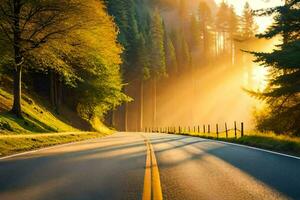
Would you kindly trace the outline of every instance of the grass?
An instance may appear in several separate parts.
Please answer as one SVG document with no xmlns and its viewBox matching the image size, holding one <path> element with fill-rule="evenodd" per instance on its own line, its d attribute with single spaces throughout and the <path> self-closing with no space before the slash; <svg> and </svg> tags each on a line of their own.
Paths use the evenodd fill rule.
<svg viewBox="0 0 300 200">
<path fill-rule="evenodd" d="M 240 133 L 236 139 L 233 131 L 230 131 L 228 135 L 230 136 L 227 139 L 225 133 L 220 134 L 218 139 L 216 133 L 207 134 L 201 133 L 182 133 L 179 135 L 186 135 L 210 139 L 222 141 L 233 143 L 241 144 L 254 147 L 265 149 L 296 156 L 300 156 L 300 139 L 299 137 L 295 137 L 284 135 L 278 135 L 271 133 L 258 133 L 252 132 L 246 133 L 244 137 L 240 137 Z"/>
<path fill-rule="evenodd" d="M 29 94 L 29 91 L 23 90 L 22 99 L 22 107 L 24 120 L 17 118 L 9 112 L 12 105 L 13 99 L 12 95 L 9 91 L 12 89 L 8 87 L 7 88 L 2 85 L 0 89 L 0 157 L 13 154 L 55 145 L 68 143 L 90 139 L 99 138 L 113 133 L 113 131 L 106 127 L 100 120 L 96 119 L 92 122 L 90 128 L 89 124 L 81 119 L 73 112 L 63 108 L 62 112 L 65 112 L 61 115 L 57 115 L 51 112 L 46 100 L 41 99 L 33 94 Z M 87 130 L 93 130 L 98 132 L 83 132 L 78 129 Z"/>
<path fill-rule="evenodd" d="M 0 116 L 0 132 L 4 133 L 8 132 L 12 132 L 16 134 L 37 133 L 57 132 L 78 131 L 78 130 L 67 123 L 63 121 L 52 113 L 45 107 L 36 102 L 28 96 L 23 95 L 22 107 L 23 111 L 24 119 L 19 119 L 14 116 L 7 111 L 11 107 L 12 99 L 13 99 L 11 94 L 1 89 L 0 90 L 0 98 L 1 106 L 0 104 L 1 109 Z"/>
<path fill-rule="evenodd" d="M 103 137 L 108 135 L 112 133 L 111 131 L 109 132 L 100 133 L 98 132 L 78 132 L 60 133 L 38 134 L 15 135 L 0 135 L 0 156 L 4 156 L 23 152 L 51 146 L 60 144 L 64 144 L 72 142 L 81 141 L 89 139 L 93 139 Z"/>
</svg>

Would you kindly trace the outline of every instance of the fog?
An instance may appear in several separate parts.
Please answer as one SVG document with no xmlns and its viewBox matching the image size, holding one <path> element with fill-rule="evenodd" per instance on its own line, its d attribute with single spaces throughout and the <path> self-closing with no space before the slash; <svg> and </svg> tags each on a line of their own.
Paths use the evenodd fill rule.
<svg viewBox="0 0 300 200">
<path fill-rule="evenodd" d="M 181 6 L 177 9 L 169 6 L 161 11 L 166 29 L 166 33 L 173 41 L 177 56 L 178 62 L 181 56 L 180 51 L 180 45 L 175 46 L 179 38 L 188 43 L 192 59 L 190 64 L 183 64 L 179 65 L 179 71 L 175 74 L 170 73 L 166 76 L 160 77 L 155 80 L 146 80 L 142 85 L 143 92 L 141 97 L 141 88 L 138 81 L 128 85 L 127 92 L 129 96 L 134 97 L 134 101 L 128 104 L 125 110 L 125 122 L 119 120 L 117 123 L 123 123 L 127 124 L 127 130 L 137 131 L 143 129 L 153 127 L 172 127 L 176 126 L 189 127 L 200 126 L 210 124 L 214 126 L 219 123 L 221 130 L 226 122 L 231 128 L 235 121 L 239 123 L 244 122 L 246 131 L 255 129 L 255 120 L 254 113 L 260 110 L 264 109 L 264 103 L 251 96 L 246 90 L 255 91 L 263 91 L 267 85 L 268 81 L 268 70 L 257 63 L 253 63 L 254 57 L 242 50 L 263 52 L 272 50 L 279 40 L 265 40 L 253 38 L 249 40 L 239 40 L 231 36 L 229 32 L 225 32 L 221 30 L 215 25 L 217 18 L 218 7 L 214 1 L 206 0 L 207 4 L 211 10 L 212 20 L 211 25 L 206 25 L 207 29 L 207 33 L 203 32 L 200 42 L 197 47 L 193 47 L 193 39 L 192 26 L 189 21 L 192 15 L 196 15 L 197 20 L 197 6 L 201 0 L 187 1 L 187 6 L 188 10 L 186 14 L 179 15 Z M 179 5 L 170 0 L 169 4 Z M 171 37 L 177 33 L 177 37 Z"/>
</svg>

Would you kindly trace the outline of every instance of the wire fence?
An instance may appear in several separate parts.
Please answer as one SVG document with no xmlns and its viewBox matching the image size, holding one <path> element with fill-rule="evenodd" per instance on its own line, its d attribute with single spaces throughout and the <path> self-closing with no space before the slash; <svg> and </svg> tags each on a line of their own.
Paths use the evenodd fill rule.
<svg viewBox="0 0 300 200">
<path fill-rule="evenodd" d="M 211 124 L 207 124 L 200 126 L 201 125 L 191 127 L 191 126 L 184 127 L 182 126 L 156 127 L 146 127 L 145 130 L 146 133 L 163 133 L 172 134 L 195 135 L 208 137 L 221 138 L 237 138 L 244 137 L 245 133 L 244 124 L 242 121 L 238 126 L 238 123 L 234 121 L 232 129 L 231 127 L 230 129 L 227 123 L 224 124 L 224 127 L 221 127 L 220 124 L 215 124 L 215 127 L 211 126 Z"/>
</svg>

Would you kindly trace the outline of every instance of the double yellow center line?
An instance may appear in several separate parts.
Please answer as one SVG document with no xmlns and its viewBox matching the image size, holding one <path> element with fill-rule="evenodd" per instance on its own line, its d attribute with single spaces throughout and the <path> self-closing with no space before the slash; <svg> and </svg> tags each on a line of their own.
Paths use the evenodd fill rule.
<svg viewBox="0 0 300 200">
<path fill-rule="evenodd" d="M 143 200 L 163 200 L 160 179 L 160 177 L 157 162 L 154 151 L 153 147 L 148 138 L 145 137 L 145 142 L 147 149 L 146 162 L 146 166 L 144 179 L 144 183 Z"/>
</svg>

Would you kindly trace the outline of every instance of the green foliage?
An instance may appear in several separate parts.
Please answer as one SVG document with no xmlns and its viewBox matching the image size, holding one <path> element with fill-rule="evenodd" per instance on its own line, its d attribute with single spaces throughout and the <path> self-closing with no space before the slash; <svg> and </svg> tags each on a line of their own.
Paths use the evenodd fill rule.
<svg viewBox="0 0 300 200">
<path fill-rule="evenodd" d="M 170 37 L 166 34 L 165 33 L 164 50 L 165 48 L 166 65 L 167 73 L 173 75 L 177 73 L 178 72 L 178 68 L 176 52 L 174 45 Z"/>
<path fill-rule="evenodd" d="M 77 131 L 76 129 L 69 125 L 57 116 L 53 115 L 45 106 L 40 105 L 38 101 L 33 101 L 32 98 L 24 94 L 22 98 L 27 100 L 22 102 L 24 114 L 24 119 L 20 119 L 9 113 L 0 113 L 0 131 L 6 131 L 13 132 L 18 134 L 31 133 L 60 132 L 73 131 Z M 8 102 L 12 101 L 13 96 L 0 88 L 0 99 L 2 106 L 8 107 L 10 106 Z"/>
<path fill-rule="evenodd" d="M 176 55 L 178 66 L 178 72 L 182 73 L 186 72 L 184 71 L 189 68 L 191 64 L 191 58 L 189 46 L 187 41 L 182 31 L 178 30 L 174 31 L 171 34 L 172 41 L 174 41 L 174 44 Z"/>
<path fill-rule="evenodd" d="M 21 8 L 19 25 L 22 27 L 20 37 L 20 49 L 21 55 L 24 59 L 24 66 L 28 72 L 35 71 L 42 72 L 47 74 L 51 71 L 59 76 L 59 80 L 74 88 L 73 92 L 74 100 L 77 105 L 79 113 L 84 118 L 89 120 L 93 117 L 102 117 L 109 109 L 113 109 L 124 101 L 128 100 L 128 97 L 121 92 L 123 87 L 120 71 L 120 66 L 122 62 L 121 56 L 123 49 L 117 40 L 118 31 L 112 19 L 107 13 L 105 6 L 101 1 L 95 0 L 89 0 L 84 2 L 75 0 L 69 1 L 48 0 L 46 1 L 26 1 Z M 5 47 L 4 50 L 0 51 L 1 61 L 0 65 L 11 66 L 15 64 L 12 39 L 12 35 L 7 35 L 4 38 L 5 30 L 10 30 L 9 24 L 12 19 L 7 19 L 6 13 L 11 11 L 9 6 L 3 8 L 0 12 L 0 24 L 2 28 L 0 32 L 0 42 L 1 48 Z M 133 21 L 123 26 L 136 28 L 137 24 Z"/>
<path fill-rule="evenodd" d="M 148 4 L 142 0 L 116 0 L 118 1 L 110 0 L 106 0 L 106 3 L 108 11 L 113 17 L 119 29 L 118 40 L 124 47 L 123 58 L 123 63 L 122 68 L 125 80 L 130 81 L 135 78 L 140 79 L 146 79 L 150 78 L 149 53 L 149 49 L 147 44 L 150 39 L 148 34 L 149 30 L 150 17 L 149 8 Z"/>
<path fill-rule="evenodd" d="M 81 141 L 90 139 L 94 139 L 103 137 L 112 133 L 107 130 L 100 132 L 72 132 L 64 133 L 44 134 L 22 135 L 6 135 L 0 136 L 0 155 L 3 156 L 19 153 L 32 150 L 43 148 L 55 145 Z"/>
<path fill-rule="evenodd" d="M 162 19 L 160 14 L 158 10 L 155 10 L 152 16 L 150 28 L 151 46 L 151 65 L 152 73 L 155 77 L 159 77 L 167 75 L 166 74 L 165 52 L 164 50 L 164 32 Z"/>
<path fill-rule="evenodd" d="M 283 43 L 280 45 L 270 53 L 252 52 L 256 57 L 256 61 L 269 69 L 270 73 L 269 87 L 262 93 L 256 93 L 256 96 L 266 101 L 270 108 L 270 112 L 262 119 L 260 118 L 258 125 L 260 129 L 272 130 L 278 133 L 290 132 L 296 134 L 300 134 L 300 87 L 299 88 L 300 72 L 299 58 L 300 50 L 300 34 L 298 25 L 300 21 L 299 15 L 300 11 L 300 1 L 290 1 L 284 6 L 280 6 L 273 9 L 259 12 L 266 14 L 271 14 L 275 15 L 275 23 L 270 27 L 266 33 L 259 35 L 259 37 L 270 38 L 280 35 L 283 37 Z"/>
</svg>

